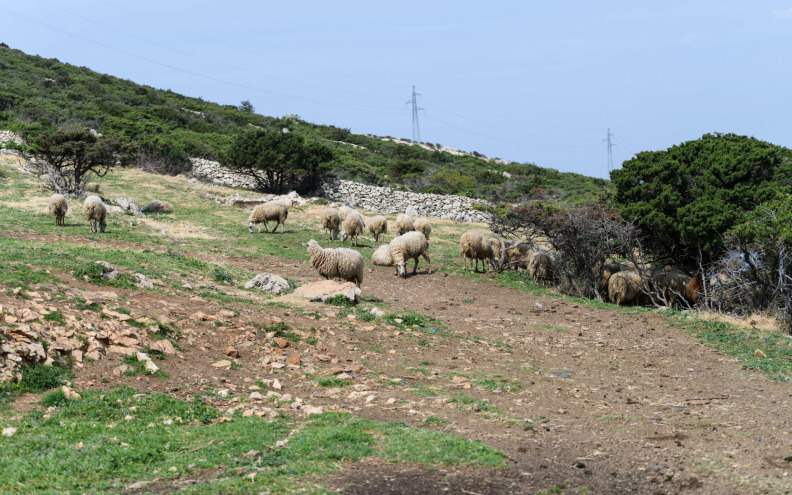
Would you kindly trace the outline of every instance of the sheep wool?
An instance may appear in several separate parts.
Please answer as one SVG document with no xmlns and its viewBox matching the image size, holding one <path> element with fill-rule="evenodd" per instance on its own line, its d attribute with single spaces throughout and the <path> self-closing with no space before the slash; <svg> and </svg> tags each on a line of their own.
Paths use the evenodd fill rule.
<svg viewBox="0 0 792 495">
<path fill-rule="evenodd" d="M 345 248 L 322 248 L 315 240 L 311 239 L 305 246 L 310 257 L 310 264 L 324 279 L 337 278 L 356 283 L 359 288 L 362 284 L 364 267 L 364 261 L 362 255 L 358 252 L 354 250 Z"/>
<path fill-rule="evenodd" d="M 323 229 L 329 230 L 333 240 L 337 240 L 341 225 L 341 218 L 337 209 L 328 207 L 323 210 L 321 216 L 321 224 Z"/>
<path fill-rule="evenodd" d="M 610 301 L 618 305 L 624 305 L 639 302 L 647 302 L 648 297 L 645 293 L 645 285 L 639 273 L 634 270 L 623 270 L 612 275 L 609 280 L 608 285 L 608 292 Z"/>
<path fill-rule="evenodd" d="M 367 227 L 370 233 L 374 234 L 375 242 L 379 242 L 379 236 L 386 233 L 387 233 L 387 227 L 388 229 L 387 220 L 383 215 L 377 215 L 370 218 L 367 223 Z"/>
<path fill-rule="evenodd" d="M 555 269 L 556 261 L 553 255 L 543 250 L 537 250 L 532 253 L 528 259 L 527 267 L 530 277 L 533 279 L 534 283 L 544 283 L 552 279 Z"/>
<path fill-rule="evenodd" d="M 414 231 L 415 229 L 412 220 L 408 215 L 404 214 L 399 214 L 396 219 L 396 235 L 400 236 L 407 232 Z"/>
<path fill-rule="evenodd" d="M 390 250 L 390 244 L 382 244 L 376 249 L 372 255 L 372 261 L 374 265 L 381 266 L 392 266 L 394 263 Z"/>
<path fill-rule="evenodd" d="M 347 215 L 351 212 L 355 211 L 355 210 L 347 206 L 343 205 L 338 210 L 340 218 L 342 223 L 346 220 Z"/>
<path fill-rule="evenodd" d="M 422 217 L 415 220 L 413 224 L 415 230 L 423 233 L 427 240 L 429 240 L 432 231 L 432 227 L 430 223 L 427 218 Z"/>
<path fill-rule="evenodd" d="M 50 214 L 55 216 L 56 222 L 56 226 L 65 226 L 65 218 L 68 208 L 68 204 L 64 196 L 60 194 L 53 194 L 50 198 L 48 206 L 48 210 Z"/>
<path fill-rule="evenodd" d="M 343 242 L 348 238 L 352 238 L 354 247 L 358 245 L 358 237 L 364 232 L 365 225 L 361 215 L 356 211 L 353 210 L 347 214 L 347 216 L 342 225 L 342 230 L 341 241 Z"/>
<path fill-rule="evenodd" d="M 283 234 L 285 227 L 285 222 L 288 216 L 288 206 L 284 203 L 280 201 L 270 201 L 270 202 L 256 206 L 252 211 L 249 217 L 248 224 L 249 232 L 253 233 L 254 224 L 258 224 L 258 232 L 261 233 L 261 224 L 263 223 L 266 232 L 269 232 L 267 225 L 268 220 L 277 222 L 272 232 L 276 232 L 278 226 L 280 225 Z"/>
<path fill-rule="evenodd" d="M 105 233 L 107 209 L 100 197 L 95 195 L 89 195 L 84 202 L 84 213 L 89 223 L 92 233 L 100 232 Z"/>
<path fill-rule="evenodd" d="M 486 269 L 485 262 L 489 261 L 491 266 L 495 266 L 495 258 L 492 246 L 486 236 L 478 232 L 470 231 L 463 234 L 460 239 L 460 256 L 463 257 L 464 269 L 467 270 L 467 260 L 471 258 L 471 265 L 473 264 L 472 260 L 475 260 L 475 267 L 474 271 L 478 273 L 478 261 L 482 259 L 482 268 L 485 273 Z"/>
<path fill-rule="evenodd" d="M 390 254 L 397 270 L 397 274 L 402 277 L 406 277 L 406 262 L 411 259 L 415 259 L 415 264 L 412 273 L 416 273 L 419 260 L 417 259 L 422 256 L 427 261 L 428 267 L 428 273 L 432 273 L 431 266 L 431 261 L 428 252 L 428 242 L 422 232 L 412 231 L 414 232 L 408 232 L 394 239 L 390 243 Z"/>
</svg>

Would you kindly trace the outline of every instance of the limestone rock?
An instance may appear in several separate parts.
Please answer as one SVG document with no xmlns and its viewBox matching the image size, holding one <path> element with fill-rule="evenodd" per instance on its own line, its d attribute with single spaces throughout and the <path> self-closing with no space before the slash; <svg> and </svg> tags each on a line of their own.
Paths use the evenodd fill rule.
<svg viewBox="0 0 792 495">
<path fill-rule="evenodd" d="M 138 273 L 133 274 L 133 278 L 136 280 L 135 285 L 141 288 L 153 289 L 153 284 L 145 275 Z"/>
<path fill-rule="evenodd" d="M 265 273 L 261 273 L 251 280 L 244 284 L 245 289 L 257 288 L 271 293 L 276 295 L 280 295 L 289 288 L 289 283 L 281 277 L 273 274 Z"/>
<path fill-rule="evenodd" d="M 170 341 L 166 339 L 156 341 L 150 345 L 149 350 L 153 353 L 168 355 L 173 355 L 178 352 Z"/>
<path fill-rule="evenodd" d="M 338 282 L 331 280 L 324 280 L 304 285 L 298 288 L 294 292 L 295 295 L 311 300 L 319 300 L 323 301 L 328 298 L 338 295 L 343 295 L 355 303 L 359 302 L 361 291 L 353 282 Z"/>
</svg>

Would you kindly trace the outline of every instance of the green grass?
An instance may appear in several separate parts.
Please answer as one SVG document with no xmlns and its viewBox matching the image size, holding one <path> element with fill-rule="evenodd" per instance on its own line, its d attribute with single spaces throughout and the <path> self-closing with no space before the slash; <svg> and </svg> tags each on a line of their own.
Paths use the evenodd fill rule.
<svg viewBox="0 0 792 495">
<path fill-rule="evenodd" d="M 21 368 L 21 378 L 17 383 L 9 382 L 0 383 L 0 405 L 4 405 L 14 401 L 17 397 L 26 393 L 40 393 L 62 385 L 67 381 L 74 377 L 74 373 L 70 370 L 62 366 L 56 365 L 51 366 L 39 365 L 34 366 L 26 366 Z"/>
<path fill-rule="evenodd" d="M 184 477 L 195 477 L 200 481 L 187 490 L 191 493 L 291 493 L 299 491 L 324 492 L 314 486 L 318 476 L 331 473 L 352 462 L 376 456 L 386 462 L 408 462 L 432 465 L 474 465 L 506 467 L 504 454 L 482 444 L 435 431 L 408 427 L 399 423 L 384 423 L 362 419 L 345 413 L 326 413 L 296 422 L 283 417 L 272 420 L 234 416 L 225 421 L 218 422 L 219 413 L 199 400 L 185 402 L 157 393 L 143 393 L 133 388 L 120 388 L 110 391 L 83 391 L 81 400 L 68 400 L 51 393 L 43 401 L 59 408 L 47 418 L 38 410 L 9 422 L 25 433 L 4 439 L 4 448 L 0 455 L 4 468 L 0 473 L 0 493 L 117 493 L 133 482 L 144 482 L 144 491 L 172 491 L 172 482 Z M 284 447 L 274 446 L 279 440 L 288 440 Z"/>
<path fill-rule="evenodd" d="M 342 387 L 350 386 L 354 384 L 354 382 L 348 379 L 339 378 L 331 377 L 319 377 L 316 381 L 319 386 L 327 388 Z"/>
</svg>

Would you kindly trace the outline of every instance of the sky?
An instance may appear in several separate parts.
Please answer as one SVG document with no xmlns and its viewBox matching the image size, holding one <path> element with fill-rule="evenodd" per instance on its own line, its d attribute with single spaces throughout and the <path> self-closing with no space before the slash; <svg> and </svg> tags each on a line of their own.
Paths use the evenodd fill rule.
<svg viewBox="0 0 792 495">
<path fill-rule="evenodd" d="M 12 48 L 224 105 L 250 101 L 258 113 L 270 116 L 296 115 L 309 122 L 347 128 L 354 132 L 411 139 L 413 135 L 412 88 L 416 87 L 420 140 L 512 161 L 607 179 L 610 167 L 607 138 L 610 131 L 613 168 L 642 151 L 660 150 L 716 132 L 735 133 L 792 148 L 790 109 L 792 86 L 792 1 L 695 0 L 654 2 L 630 1 L 502 1 L 432 0 L 389 2 L 364 1 L 170 0 L 0 0 L 0 40 Z"/>
</svg>

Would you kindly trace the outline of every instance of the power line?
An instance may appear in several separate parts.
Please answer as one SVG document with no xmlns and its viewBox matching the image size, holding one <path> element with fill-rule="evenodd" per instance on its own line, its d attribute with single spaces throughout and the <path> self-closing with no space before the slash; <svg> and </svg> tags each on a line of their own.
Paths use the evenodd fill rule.
<svg viewBox="0 0 792 495">
<path fill-rule="evenodd" d="M 607 169 L 609 174 L 613 169 L 613 155 L 612 148 L 614 145 L 611 139 L 613 135 L 609 127 L 607 133 L 607 138 L 602 141 L 607 141 Z"/>
</svg>

